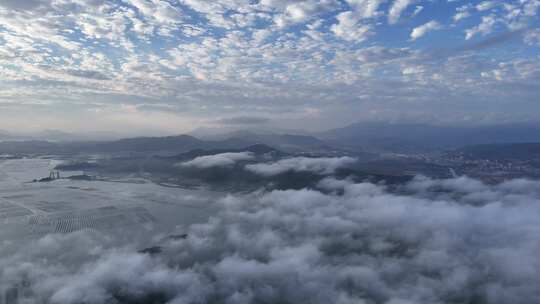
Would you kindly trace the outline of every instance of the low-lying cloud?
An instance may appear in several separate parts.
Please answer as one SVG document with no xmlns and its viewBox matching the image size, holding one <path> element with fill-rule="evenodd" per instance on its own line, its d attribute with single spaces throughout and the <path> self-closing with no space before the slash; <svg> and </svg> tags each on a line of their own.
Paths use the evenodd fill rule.
<svg viewBox="0 0 540 304">
<path fill-rule="evenodd" d="M 226 125 L 256 125 L 265 124 L 270 122 L 270 118 L 263 117 L 241 116 L 239 117 L 226 118 L 215 121 L 219 124 Z"/>
<path fill-rule="evenodd" d="M 178 166 L 185 167 L 193 167 L 201 169 L 216 167 L 228 167 L 234 165 L 236 162 L 250 160 L 254 159 L 254 156 L 252 152 L 231 152 L 229 153 L 224 153 L 197 157 L 190 161 L 179 163 Z"/>
<path fill-rule="evenodd" d="M 245 166 L 245 169 L 262 176 L 275 176 L 289 171 L 300 172 L 310 172 L 318 174 L 332 174 L 338 169 L 352 164 L 357 161 L 355 158 L 347 157 L 321 158 L 295 157 L 277 161 L 277 162 L 268 163 L 250 164 Z"/>
<path fill-rule="evenodd" d="M 390 191 L 386 186 L 326 178 L 318 184 L 327 194 L 314 189 L 276 191 L 237 196 L 230 195 L 218 202 L 222 211 L 207 223 L 188 227 L 188 238 L 164 242 L 161 254 L 153 255 L 136 253 L 135 246 L 114 248 L 111 238 L 100 234 L 50 235 L 15 252 L 10 252 L 7 246 L 0 246 L 0 290 L 20 286 L 19 299 L 34 303 L 290 303 L 382 303 L 386 304 L 433 303 L 462 303 L 525 304 L 536 303 L 540 294 L 540 239 L 540 181 L 515 180 L 492 186 L 467 178 L 440 180 L 417 178 L 408 184 Z"/>
</svg>

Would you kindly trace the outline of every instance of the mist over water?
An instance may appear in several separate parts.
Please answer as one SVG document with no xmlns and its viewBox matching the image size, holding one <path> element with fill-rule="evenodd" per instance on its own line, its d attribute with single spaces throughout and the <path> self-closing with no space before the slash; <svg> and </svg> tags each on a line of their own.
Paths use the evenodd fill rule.
<svg viewBox="0 0 540 304">
<path fill-rule="evenodd" d="M 239 195 L 230 194 L 216 201 L 218 211 L 208 222 L 157 234 L 135 235 L 126 230 L 116 235 L 89 231 L 47 235 L 35 242 L 17 245 L 4 241 L 0 249 L 0 290 L 16 289 L 20 303 L 355 303 L 386 303 L 390 304 L 431 303 L 536 303 L 540 297 L 540 240 L 540 182 L 518 179 L 491 186 L 465 177 L 441 180 L 418 177 L 409 183 L 397 187 L 355 182 L 327 177 L 314 189 L 262 191 Z M 157 247 L 156 253 L 139 253 L 140 248 Z M 188 235 L 184 237 L 166 237 L 180 232 Z"/>
</svg>

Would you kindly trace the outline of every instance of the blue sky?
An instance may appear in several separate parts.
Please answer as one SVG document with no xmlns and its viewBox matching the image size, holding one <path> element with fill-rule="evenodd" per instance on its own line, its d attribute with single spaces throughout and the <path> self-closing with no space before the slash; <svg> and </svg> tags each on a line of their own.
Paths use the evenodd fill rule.
<svg viewBox="0 0 540 304">
<path fill-rule="evenodd" d="M 538 121 L 540 84 L 540 29 L 538 15 L 540 0 L 478 1 L 443 0 L 438 1 L 404 0 L 215 0 L 130 0 L 112 1 L 90 0 L 5 0 L 0 3 L 0 129 L 22 131 L 57 129 L 76 132 L 113 130 L 122 133 L 180 133 L 199 127 L 223 127 L 224 123 L 240 128 L 260 122 L 265 127 L 302 128 L 313 130 L 336 127 L 358 121 L 424 122 L 438 124 L 482 124 Z"/>
</svg>

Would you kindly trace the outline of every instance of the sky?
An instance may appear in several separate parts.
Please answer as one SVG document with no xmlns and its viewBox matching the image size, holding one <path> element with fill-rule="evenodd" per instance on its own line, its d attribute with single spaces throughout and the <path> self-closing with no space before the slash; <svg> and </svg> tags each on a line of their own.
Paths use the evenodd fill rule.
<svg viewBox="0 0 540 304">
<path fill-rule="evenodd" d="M 321 130 L 361 121 L 416 122 L 436 124 L 465 125 L 525 122 L 538 122 L 540 87 L 540 0 L 474 1 L 449 0 L 140 0 L 0 0 L 0 129 L 21 132 L 55 129 L 73 132 L 115 132 L 125 134 L 170 134 L 186 132 L 199 127 L 271 128 Z"/>
</svg>

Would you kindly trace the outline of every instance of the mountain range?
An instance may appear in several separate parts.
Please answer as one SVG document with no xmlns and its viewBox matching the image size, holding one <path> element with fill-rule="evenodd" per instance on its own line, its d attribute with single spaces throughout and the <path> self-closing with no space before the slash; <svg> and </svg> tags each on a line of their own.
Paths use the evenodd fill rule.
<svg viewBox="0 0 540 304">
<path fill-rule="evenodd" d="M 258 133 L 253 131 L 239 130 L 214 136 L 211 141 L 207 135 L 205 140 L 189 135 L 157 137 L 137 137 L 114 140 L 88 141 L 75 141 L 76 135 L 52 130 L 41 132 L 42 140 L 36 140 L 37 136 L 19 138 L 8 133 L 0 131 L 0 153 L 84 153 L 157 152 L 180 153 L 195 149 L 234 149 L 259 144 L 264 144 L 288 153 L 346 154 L 377 153 L 385 152 L 404 153 L 413 153 L 456 149 L 460 147 L 483 144 L 526 143 L 540 142 L 540 125 L 532 124 L 519 124 L 469 127 L 461 126 L 437 126 L 421 124 L 357 123 L 345 127 L 307 135 L 303 134 Z"/>
</svg>

